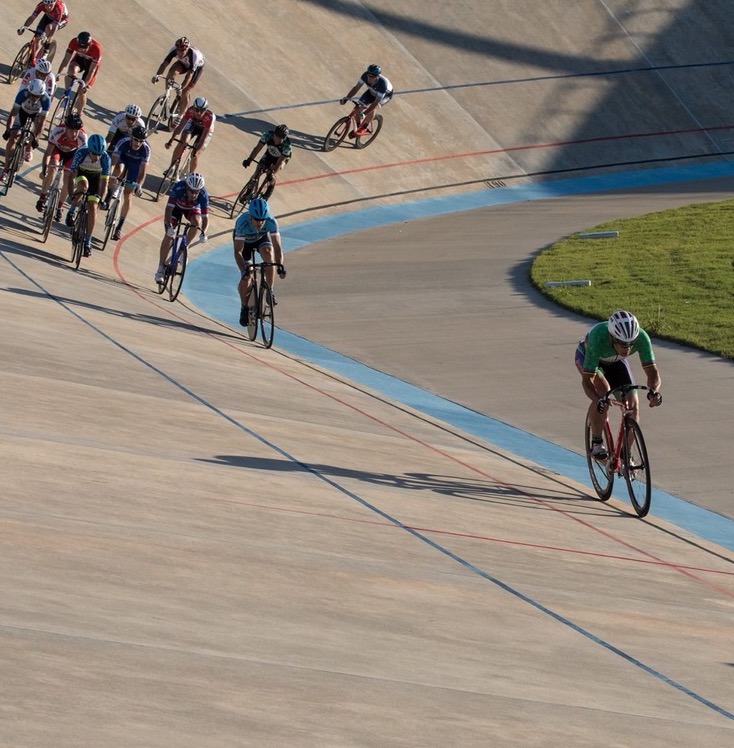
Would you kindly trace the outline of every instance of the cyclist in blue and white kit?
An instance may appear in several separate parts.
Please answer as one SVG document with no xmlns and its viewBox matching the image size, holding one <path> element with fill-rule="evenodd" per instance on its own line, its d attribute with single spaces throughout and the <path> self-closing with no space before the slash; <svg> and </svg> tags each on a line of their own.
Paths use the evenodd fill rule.
<svg viewBox="0 0 734 748">
<path fill-rule="evenodd" d="M 131 129 L 130 136 L 121 139 L 112 154 L 113 167 L 112 180 L 123 183 L 123 196 L 120 217 L 112 237 L 116 241 L 121 238 L 122 228 L 129 211 L 133 191 L 137 197 L 141 196 L 151 152 L 147 139 L 147 134 L 144 127 L 137 125 Z M 113 191 L 108 192 L 106 203 L 117 195 L 120 188 L 119 184 Z"/>
<path fill-rule="evenodd" d="M 362 94 L 359 100 L 362 110 L 363 118 L 357 129 L 349 133 L 349 138 L 361 137 L 370 133 L 370 127 L 377 109 L 383 107 L 392 99 L 394 92 L 392 84 L 382 73 L 381 67 L 376 64 L 371 64 L 344 98 L 339 101 L 343 105 L 357 93 L 362 86 L 366 86 L 367 90 Z"/>
<path fill-rule="evenodd" d="M 88 213 L 87 230 L 84 242 L 84 256 L 88 256 L 91 252 L 92 237 L 96 220 L 98 203 L 101 195 L 106 194 L 107 184 L 111 170 L 111 158 L 106 149 L 106 143 L 103 135 L 95 134 L 88 138 L 87 145 L 78 149 L 72 162 L 68 180 L 69 193 L 73 195 L 71 207 L 66 217 L 66 225 L 71 227 L 74 223 L 77 206 L 82 199 L 86 199 L 88 203 Z"/>
<path fill-rule="evenodd" d="M 10 162 L 24 125 L 29 119 L 33 121 L 33 141 L 31 150 L 27 149 L 24 157 L 26 161 L 30 162 L 32 158 L 32 148 L 37 147 L 45 119 L 50 107 L 50 100 L 43 81 L 36 79 L 29 84 L 28 88 L 18 93 L 6 121 L 5 130 L 2 137 L 7 143 L 5 151 L 5 168 L 0 171 L 0 183 L 6 180 L 5 169 Z"/>
<path fill-rule="evenodd" d="M 240 215 L 233 230 L 234 256 L 241 275 L 238 287 L 241 302 L 241 309 L 239 321 L 242 326 L 247 326 L 247 302 L 252 284 L 251 275 L 256 250 L 265 262 L 274 262 L 283 265 L 283 252 L 277 220 L 270 215 L 267 202 L 261 198 L 256 198 L 249 203 L 248 210 Z M 275 268 L 270 267 L 265 269 L 267 280 L 272 290 L 274 286 Z M 282 278 L 286 278 L 286 271 L 283 267 L 277 274 Z M 272 296 L 273 304 L 277 303 L 274 292 Z"/>
<path fill-rule="evenodd" d="M 169 192 L 169 199 L 166 207 L 164 219 L 165 233 L 160 246 L 159 265 L 155 275 L 155 283 L 163 283 L 165 276 L 164 268 L 170 252 L 178 223 L 184 218 L 189 222 L 190 228 L 187 233 L 187 242 L 190 247 L 193 243 L 197 233 L 201 231 L 201 243 L 207 242 L 206 231 L 208 227 L 209 194 L 205 188 L 205 180 L 201 174 L 192 172 L 183 179 L 176 182 Z"/>
</svg>

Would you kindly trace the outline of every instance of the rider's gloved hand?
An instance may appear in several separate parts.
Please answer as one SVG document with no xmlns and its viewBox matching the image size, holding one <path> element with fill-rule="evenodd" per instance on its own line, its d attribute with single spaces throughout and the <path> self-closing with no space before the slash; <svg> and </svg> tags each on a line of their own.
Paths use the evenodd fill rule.
<svg viewBox="0 0 734 748">
<path fill-rule="evenodd" d="M 151 82 L 154 84 L 155 84 L 159 81 L 160 77 L 160 76 L 156 74 L 151 78 Z"/>
<path fill-rule="evenodd" d="M 135 196 L 138 197 L 142 197 L 143 193 L 143 190 L 141 185 L 139 184 L 135 184 L 134 191 Z"/>
<path fill-rule="evenodd" d="M 348 99 L 346 97 L 339 100 L 340 105 L 345 105 Z"/>
<path fill-rule="evenodd" d="M 168 225 L 167 227 L 166 225 L 165 233 L 167 237 L 172 238 L 175 236 L 175 226 L 173 225 Z"/>
<path fill-rule="evenodd" d="M 170 140 L 164 144 L 164 145 L 166 149 L 170 149 L 172 145 L 172 141 Z"/>
<path fill-rule="evenodd" d="M 17 29 L 17 33 L 18 35 L 22 35 L 23 34 L 25 30 L 25 26 L 23 26 Z"/>
<path fill-rule="evenodd" d="M 285 278 L 287 274 L 285 268 L 281 265 L 278 269 L 278 275 L 281 279 Z"/>
<path fill-rule="evenodd" d="M 603 414 L 608 410 L 609 406 L 609 401 L 607 397 L 603 397 L 597 400 L 596 408 L 598 413 Z"/>
<path fill-rule="evenodd" d="M 31 144 L 34 149 L 38 147 L 39 143 L 36 137 L 34 136 L 32 136 Z"/>
<path fill-rule="evenodd" d="M 250 158 L 246 158 L 242 161 L 242 165 L 244 168 L 248 168 L 250 165 L 252 161 Z"/>
<path fill-rule="evenodd" d="M 662 394 L 654 390 L 650 390 L 647 394 L 647 398 L 650 404 L 650 407 L 656 407 L 662 405 Z"/>
<path fill-rule="evenodd" d="M 10 135 L 10 130 L 5 130 L 2 135 L 2 139 L 6 141 L 9 139 Z"/>
</svg>

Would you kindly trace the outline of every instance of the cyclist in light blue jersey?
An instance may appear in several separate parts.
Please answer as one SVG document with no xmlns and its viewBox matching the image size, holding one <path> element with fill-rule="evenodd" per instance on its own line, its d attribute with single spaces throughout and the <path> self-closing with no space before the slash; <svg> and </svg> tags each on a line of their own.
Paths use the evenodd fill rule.
<svg viewBox="0 0 734 748">
<path fill-rule="evenodd" d="M 270 215 L 267 202 L 261 198 L 256 198 L 249 203 L 248 210 L 240 215 L 236 222 L 233 233 L 234 255 L 240 274 L 238 289 L 241 301 L 240 325 L 247 326 L 247 303 L 252 284 L 251 277 L 254 260 L 254 253 L 258 252 L 264 261 L 283 265 L 283 252 L 277 220 Z M 270 267 L 265 269 L 267 281 L 272 290 L 274 286 L 275 268 Z M 287 276 L 284 268 L 277 273 L 282 279 Z M 272 296 L 273 304 L 278 304 L 274 292 Z"/>
</svg>

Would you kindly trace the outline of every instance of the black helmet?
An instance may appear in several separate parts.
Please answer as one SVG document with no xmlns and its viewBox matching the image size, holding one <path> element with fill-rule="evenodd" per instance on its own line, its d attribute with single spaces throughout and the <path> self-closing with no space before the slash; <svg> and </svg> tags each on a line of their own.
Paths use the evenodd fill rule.
<svg viewBox="0 0 734 748">
<path fill-rule="evenodd" d="M 145 128 L 141 125 L 137 125 L 132 128 L 131 132 L 131 136 L 137 140 L 145 140 L 147 137 L 147 133 Z"/>
<path fill-rule="evenodd" d="M 279 137 L 284 138 L 288 137 L 289 133 L 288 127 L 284 124 L 279 124 L 274 130 L 274 134 Z"/>
<path fill-rule="evenodd" d="M 376 76 L 380 75 L 382 71 L 380 66 L 376 64 L 372 64 L 368 66 L 367 71 L 366 71 L 368 75 Z"/>
<path fill-rule="evenodd" d="M 80 32 L 77 37 L 77 40 L 80 46 L 85 47 L 89 46 L 92 39 L 91 33 L 87 31 Z"/>
<path fill-rule="evenodd" d="M 65 127 L 72 129 L 80 129 L 83 127 L 83 123 L 82 119 L 79 114 L 74 112 L 67 115 L 65 119 Z"/>
</svg>

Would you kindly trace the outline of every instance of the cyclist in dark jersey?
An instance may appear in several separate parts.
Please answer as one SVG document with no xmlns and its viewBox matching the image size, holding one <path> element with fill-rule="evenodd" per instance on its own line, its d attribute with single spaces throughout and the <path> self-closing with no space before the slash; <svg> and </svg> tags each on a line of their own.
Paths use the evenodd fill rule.
<svg viewBox="0 0 734 748">
<path fill-rule="evenodd" d="M 292 146 L 289 137 L 289 129 L 284 123 L 262 134 L 261 138 L 253 148 L 249 156 L 243 160 L 242 164 L 246 169 L 258 155 L 262 149 L 266 149 L 265 155 L 260 159 L 260 171 L 270 171 L 270 184 L 263 197 L 266 201 L 270 198 L 275 188 L 277 179 L 276 175 L 290 159 L 292 154 Z"/>
<path fill-rule="evenodd" d="M 393 98 L 394 92 L 391 82 L 382 74 L 381 66 L 371 63 L 346 96 L 339 101 L 343 105 L 357 93 L 362 86 L 366 86 L 367 90 L 362 95 L 359 100 L 362 110 L 363 118 L 357 129 L 349 133 L 349 138 L 361 137 L 371 132 L 370 126 L 378 108 L 385 106 Z"/>
<path fill-rule="evenodd" d="M 650 389 L 647 396 L 651 408 L 662 404 L 662 396 L 659 392 L 661 380 L 649 335 L 641 328 L 635 316 L 622 310 L 613 312 L 608 321 L 596 324 L 579 343 L 575 355 L 576 366 L 581 374 L 584 392 L 591 401 L 588 412 L 592 435 L 592 455 L 595 459 L 604 460 L 609 456 L 603 442 L 602 435 L 609 403 L 604 397 L 609 390 L 625 384 L 633 384 L 634 380 L 627 358 L 637 352 L 647 377 L 647 385 Z M 626 397 L 628 406 L 633 412 L 633 418 L 639 421 L 639 405 L 636 393 L 632 391 Z"/>
</svg>

